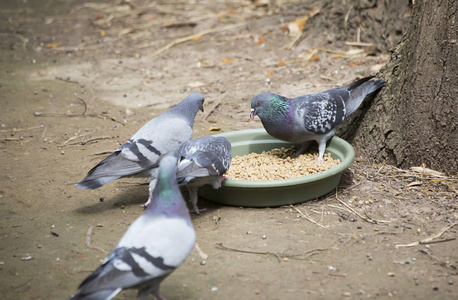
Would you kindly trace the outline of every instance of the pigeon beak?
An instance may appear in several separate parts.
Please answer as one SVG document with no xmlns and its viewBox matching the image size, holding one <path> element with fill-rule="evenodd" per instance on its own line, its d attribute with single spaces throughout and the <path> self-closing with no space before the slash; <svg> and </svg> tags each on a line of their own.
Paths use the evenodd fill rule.
<svg viewBox="0 0 458 300">
<path fill-rule="evenodd" d="M 254 119 L 254 117 L 256 114 L 256 109 L 251 108 L 253 109 L 251 109 L 250 118 L 253 119 Z"/>
<path fill-rule="evenodd" d="M 203 106 L 200 110 L 203 112 L 201 113 L 204 113 L 204 109 Z"/>
</svg>

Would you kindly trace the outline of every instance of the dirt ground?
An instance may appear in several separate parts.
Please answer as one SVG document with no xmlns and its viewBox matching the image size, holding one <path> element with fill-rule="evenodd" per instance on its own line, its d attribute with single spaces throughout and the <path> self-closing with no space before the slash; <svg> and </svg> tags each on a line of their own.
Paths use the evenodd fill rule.
<svg viewBox="0 0 458 300">
<path fill-rule="evenodd" d="M 206 95 L 205 113 L 197 113 L 193 137 L 214 134 L 208 127 L 219 127 L 221 132 L 263 127 L 258 119 L 248 122 L 251 96 L 263 91 L 271 91 L 288 96 L 310 93 L 349 83 L 359 77 L 376 73 L 389 59 L 388 49 L 345 45 L 345 41 L 357 41 L 356 35 L 342 36 L 341 22 L 322 31 L 314 22 L 324 11 L 310 17 L 303 35 L 296 33 L 290 23 L 313 12 L 314 2 L 262 5 L 269 1 L 221 1 L 217 2 L 185 1 L 107 1 L 103 2 L 46 0 L 42 1 L 2 1 L 0 5 L 0 151 L 0 242 L 0 293 L 2 299 L 66 299 L 75 293 L 78 285 L 112 249 L 129 226 L 144 210 L 139 206 L 147 199 L 147 187 L 138 180 L 119 180 L 94 191 L 80 190 L 73 186 L 105 155 L 124 142 L 146 122 L 194 91 Z M 161 289 L 164 296 L 171 299 L 458 299 L 458 228 L 457 179 L 430 172 L 426 174 L 382 164 L 371 164 L 355 150 L 358 158 L 344 174 L 337 190 L 319 199 L 296 206 L 257 209 L 222 206 L 199 199 L 199 207 L 209 208 L 200 215 L 192 216 L 197 235 L 197 243 L 208 258 L 193 250 L 185 263 L 163 282 Z M 135 291 L 123 291 L 116 299 L 135 299 Z M 365 33 L 370 24 L 360 31 L 361 42 L 372 42 Z"/>
</svg>

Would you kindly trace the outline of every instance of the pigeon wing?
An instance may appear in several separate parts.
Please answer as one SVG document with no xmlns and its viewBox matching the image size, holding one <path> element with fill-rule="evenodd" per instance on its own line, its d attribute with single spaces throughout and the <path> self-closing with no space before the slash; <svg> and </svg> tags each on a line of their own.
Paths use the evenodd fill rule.
<svg viewBox="0 0 458 300">
<path fill-rule="evenodd" d="M 157 162 L 160 156 L 178 148 L 182 143 L 192 138 L 192 129 L 183 118 L 169 114 L 164 114 L 147 123 L 126 143 L 127 145 L 121 149 L 121 155 L 131 161 L 141 162 L 146 159 L 151 162 Z"/>
<path fill-rule="evenodd" d="M 85 294 L 89 294 L 101 290 L 133 287 L 157 278 L 161 279 L 169 274 L 184 261 L 193 247 L 195 239 L 195 232 L 185 220 L 177 218 L 156 218 L 152 220 L 145 214 L 138 218 L 128 229 L 115 249 L 103 262 L 101 266 L 82 282 L 80 286 L 80 293 Z"/>
<path fill-rule="evenodd" d="M 342 122 L 345 118 L 346 110 L 345 105 L 345 101 L 349 96 L 349 91 L 338 89 L 336 88 L 317 94 L 303 96 L 294 99 L 295 105 L 295 125 L 302 129 L 315 134 L 324 134 L 330 131 Z"/>
<path fill-rule="evenodd" d="M 232 157 L 230 142 L 226 138 L 218 137 L 202 137 L 188 142 L 180 147 L 177 154 L 180 160 L 177 174 L 177 178 L 189 177 L 220 176 L 228 171 Z"/>
</svg>

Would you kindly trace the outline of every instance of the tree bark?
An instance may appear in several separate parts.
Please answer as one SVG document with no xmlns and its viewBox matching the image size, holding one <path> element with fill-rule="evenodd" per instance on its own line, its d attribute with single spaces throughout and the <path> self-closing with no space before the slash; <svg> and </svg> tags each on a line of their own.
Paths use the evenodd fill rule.
<svg viewBox="0 0 458 300">
<path fill-rule="evenodd" d="M 444 171 L 450 174 L 458 174 L 458 53 L 457 30 L 458 0 L 416 0 L 414 4 L 409 28 L 401 41 L 393 51 L 390 62 L 381 70 L 381 74 L 386 80 L 386 85 L 375 98 L 367 103 L 340 131 L 340 135 L 352 142 L 358 154 L 372 161 L 389 163 L 405 168 L 412 166 L 418 166 L 424 163 L 430 168 Z"/>
</svg>

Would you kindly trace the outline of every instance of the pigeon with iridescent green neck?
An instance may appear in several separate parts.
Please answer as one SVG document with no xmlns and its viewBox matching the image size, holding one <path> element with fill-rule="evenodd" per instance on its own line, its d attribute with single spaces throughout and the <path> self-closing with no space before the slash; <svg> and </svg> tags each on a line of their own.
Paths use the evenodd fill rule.
<svg viewBox="0 0 458 300">
<path fill-rule="evenodd" d="M 271 93 L 261 93 L 255 96 L 251 102 L 251 118 L 257 115 L 260 119 L 266 131 L 275 138 L 296 144 L 301 144 L 301 148 L 297 153 L 297 155 L 303 154 L 312 140 L 318 142 L 319 156 L 317 162 L 322 164 L 327 142 L 335 133 L 336 127 L 358 108 L 366 96 L 376 91 L 385 85 L 385 79 L 371 80 L 374 76 L 369 76 L 361 79 L 355 82 L 345 86 L 328 90 L 320 93 L 302 96 L 294 98 L 288 98 Z"/>
<path fill-rule="evenodd" d="M 69 300 L 91 300 L 111 299 L 123 289 L 138 289 L 138 299 L 143 300 L 151 293 L 157 299 L 165 299 L 160 293 L 160 285 L 162 281 L 183 263 L 195 245 L 195 233 L 187 207 L 179 189 L 176 178 L 177 166 L 175 157 L 168 155 L 161 159 L 157 179 L 157 184 L 154 190 L 151 203 L 146 209 L 145 213 L 133 222 L 115 248 L 105 259 L 100 266 L 81 283 L 76 294 Z"/>
</svg>

